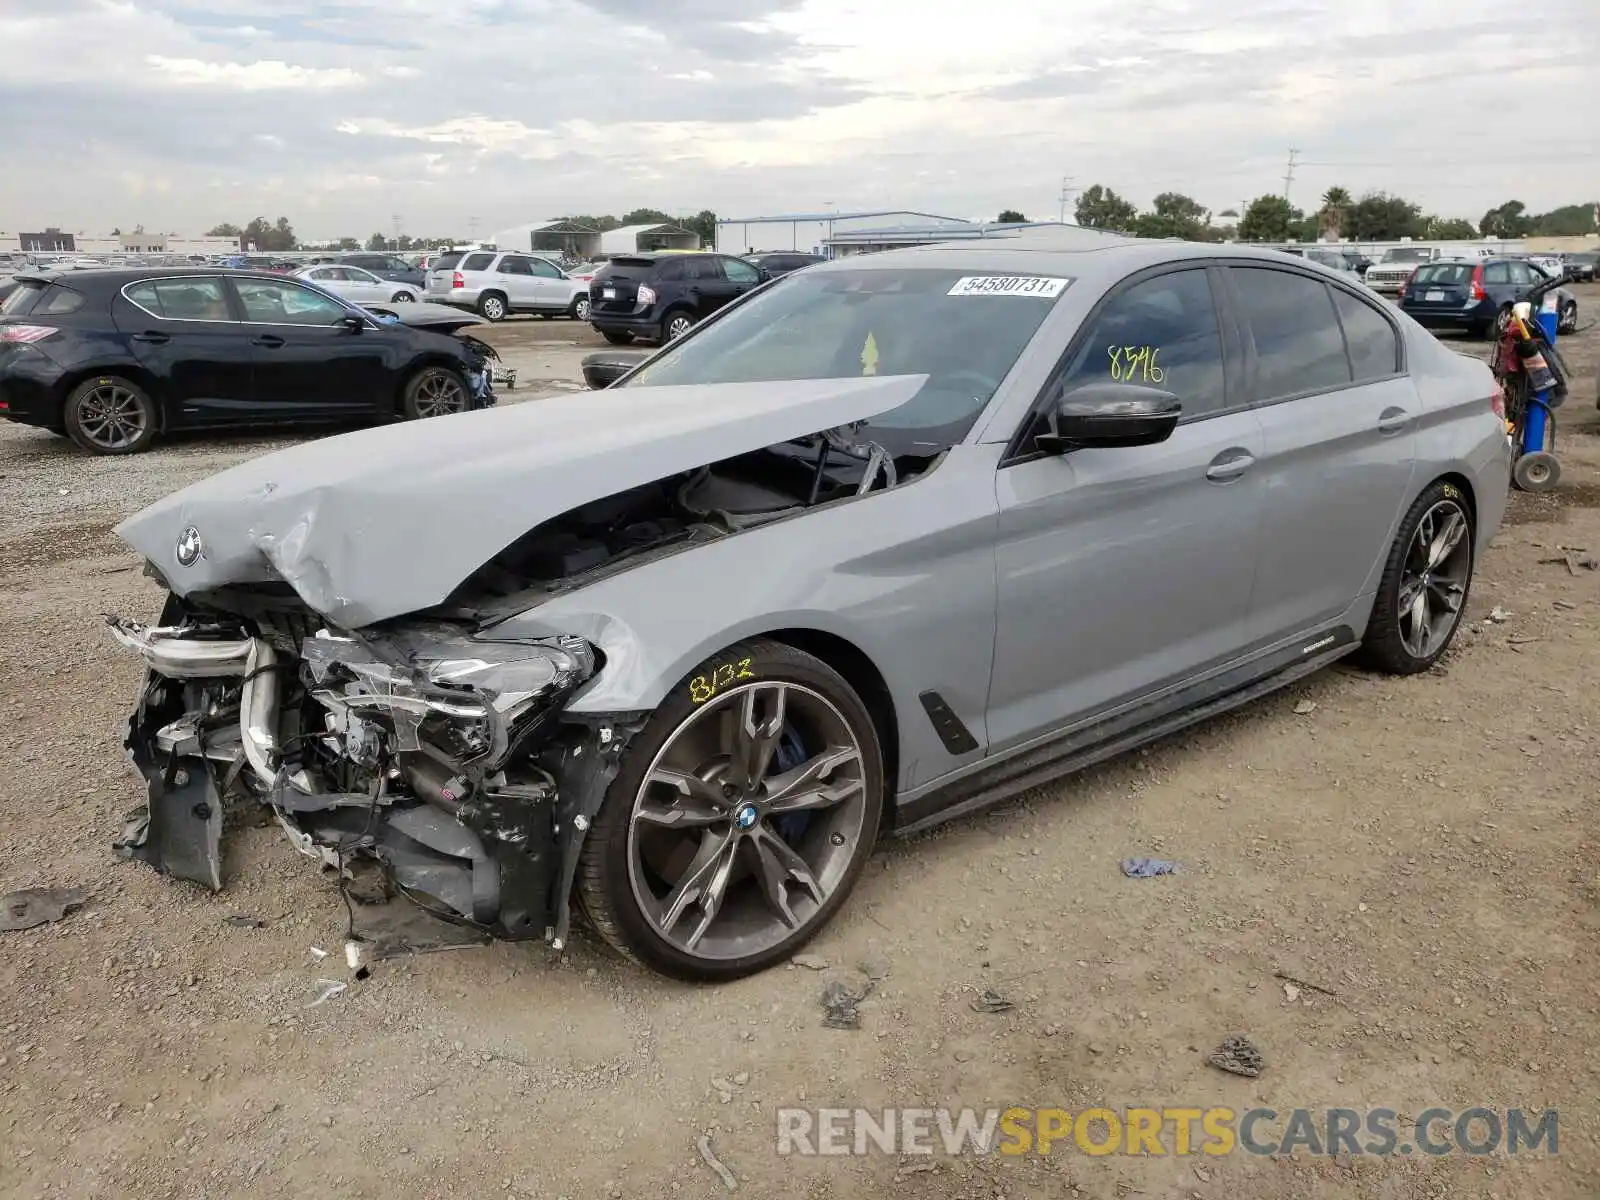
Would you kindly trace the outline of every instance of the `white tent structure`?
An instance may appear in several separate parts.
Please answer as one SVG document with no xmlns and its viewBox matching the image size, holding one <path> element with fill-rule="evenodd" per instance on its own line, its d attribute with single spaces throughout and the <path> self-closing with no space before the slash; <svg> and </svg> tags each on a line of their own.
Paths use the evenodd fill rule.
<svg viewBox="0 0 1600 1200">
<path fill-rule="evenodd" d="M 599 252 L 603 258 L 646 251 L 667 249 L 694 250 L 700 248 L 700 238 L 691 231 L 672 224 L 643 224 L 623 227 L 602 233 L 600 237 Z"/>
</svg>

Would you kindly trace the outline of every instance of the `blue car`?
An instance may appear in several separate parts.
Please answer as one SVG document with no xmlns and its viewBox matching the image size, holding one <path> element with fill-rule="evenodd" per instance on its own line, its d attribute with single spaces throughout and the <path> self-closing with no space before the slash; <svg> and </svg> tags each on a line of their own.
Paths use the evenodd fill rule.
<svg viewBox="0 0 1600 1200">
<path fill-rule="evenodd" d="M 1550 278 L 1531 263 L 1521 259 L 1504 257 L 1459 261 L 1444 261 L 1420 265 L 1403 286 L 1398 299 L 1400 308 L 1419 323 L 1431 329 L 1461 329 L 1475 337 L 1499 336 L 1510 316 L 1512 306 L 1532 288 Z M 1570 292 L 1559 288 L 1555 294 L 1560 315 L 1559 330 L 1567 334 L 1577 328 L 1577 302 Z"/>
</svg>

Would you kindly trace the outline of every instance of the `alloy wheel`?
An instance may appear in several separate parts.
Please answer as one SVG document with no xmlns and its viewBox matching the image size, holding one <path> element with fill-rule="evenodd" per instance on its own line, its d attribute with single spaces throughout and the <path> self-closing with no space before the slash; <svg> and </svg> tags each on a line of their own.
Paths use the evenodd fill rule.
<svg viewBox="0 0 1600 1200">
<path fill-rule="evenodd" d="M 406 303 L 414 301 L 414 297 L 408 292 L 401 291 L 394 294 L 391 298 L 391 303 Z"/>
<path fill-rule="evenodd" d="M 574 317 L 579 321 L 587 321 L 590 309 L 590 302 L 587 297 L 579 297 L 575 303 L 573 313 Z"/>
<path fill-rule="evenodd" d="M 102 384 L 82 398 L 77 408 L 77 421 L 85 437 L 97 447 L 112 451 L 125 449 L 140 440 L 148 430 L 149 415 L 141 398 L 128 388 L 114 384 Z"/>
<path fill-rule="evenodd" d="M 505 314 L 505 305 L 498 297 L 488 297 L 482 303 L 482 314 L 491 321 L 497 321 L 503 318 Z"/>
<path fill-rule="evenodd" d="M 799 683 L 762 681 L 726 690 L 700 705 L 661 746 L 636 794 L 627 832 L 629 878 L 636 903 L 662 939 L 679 951 L 704 960 L 731 960 L 770 949 L 809 926 L 847 876 L 861 845 L 868 814 L 863 747 L 839 708 L 818 692 Z"/>
<path fill-rule="evenodd" d="M 458 379 L 446 372 L 437 370 L 428 373 L 418 384 L 415 394 L 415 408 L 418 416 L 424 418 L 463 411 L 466 406 L 466 393 Z"/>
<path fill-rule="evenodd" d="M 1470 523 L 1464 510 L 1454 499 L 1440 499 L 1423 514 L 1410 543 L 1401 575 L 1398 614 L 1400 639 L 1407 653 L 1418 659 L 1430 658 L 1450 638 L 1460 618 L 1471 570 Z"/>
<path fill-rule="evenodd" d="M 693 322 L 689 317 L 680 314 L 670 319 L 667 324 L 666 331 L 667 341 L 675 340 L 685 335 L 692 326 Z"/>
</svg>

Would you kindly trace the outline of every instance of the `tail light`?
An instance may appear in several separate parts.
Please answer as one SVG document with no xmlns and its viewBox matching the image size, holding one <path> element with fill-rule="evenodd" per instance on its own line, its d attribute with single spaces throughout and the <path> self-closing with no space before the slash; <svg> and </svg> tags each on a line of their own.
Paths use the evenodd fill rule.
<svg viewBox="0 0 1600 1200">
<path fill-rule="evenodd" d="M 1471 300 L 1475 302 L 1488 299 L 1488 295 L 1483 286 L 1484 268 L 1481 264 L 1474 267 L 1471 282 Z"/>
<path fill-rule="evenodd" d="M 1490 398 L 1491 407 L 1496 416 L 1504 423 L 1507 421 L 1507 411 L 1503 383 L 1497 383 L 1494 392 Z"/>
<path fill-rule="evenodd" d="M 1406 275 L 1400 286 L 1402 290 L 1406 290 L 1410 288 L 1417 272 L 1418 268 L 1413 267 Z"/>
<path fill-rule="evenodd" d="M 46 327 L 31 325 L 0 325 L 0 344 L 16 343 L 21 344 L 35 343 L 45 339 L 58 331 L 53 327 Z"/>
<path fill-rule="evenodd" d="M 458 271 L 452 273 L 451 285 L 452 289 L 459 289 L 465 287 L 465 281 L 462 273 Z"/>
<path fill-rule="evenodd" d="M 640 304 L 649 305 L 655 304 L 657 300 L 657 295 L 653 288 L 646 285 L 640 285 L 637 290 L 637 299 Z"/>
</svg>

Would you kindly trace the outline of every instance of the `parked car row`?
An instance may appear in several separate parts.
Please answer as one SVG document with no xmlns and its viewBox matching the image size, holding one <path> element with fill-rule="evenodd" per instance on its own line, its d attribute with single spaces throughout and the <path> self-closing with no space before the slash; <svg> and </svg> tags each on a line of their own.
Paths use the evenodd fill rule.
<svg viewBox="0 0 1600 1200">
<path fill-rule="evenodd" d="M 1426 263 L 1416 268 L 1403 283 L 1398 298 L 1401 309 L 1427 328 L 1462 330 L 1475 337 L 1500 336 L 1510 318 L 1514 304 L 1534 287 L 1556 277 L 1563 265 L 1557 262 L 1552 270 L 1541 269 L 1536 259 L 1508 256 Z M 1564 287 L 1553 292 L 1560 333 L 1573 333 L 1579 324 L 1577 298 Z"/>
</svg>

